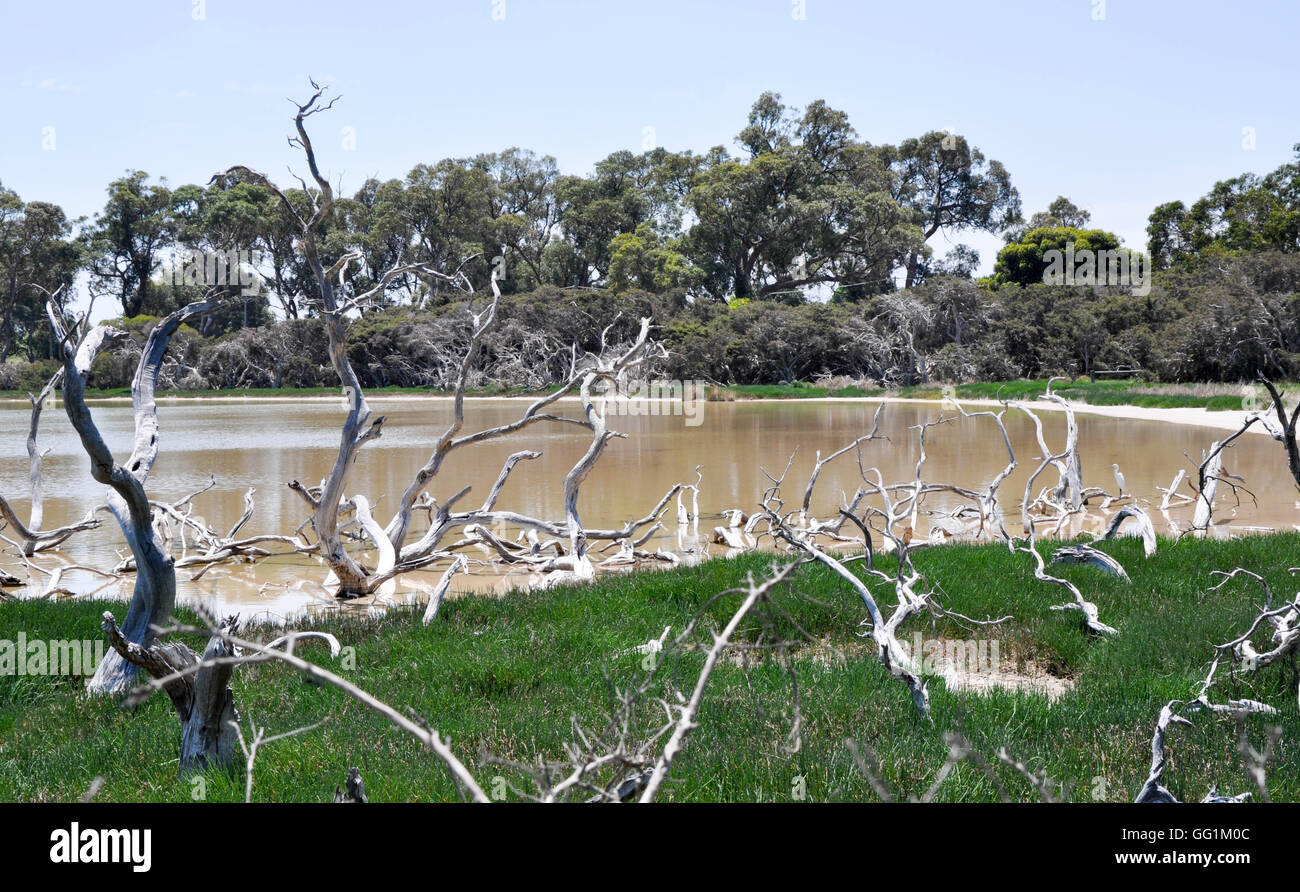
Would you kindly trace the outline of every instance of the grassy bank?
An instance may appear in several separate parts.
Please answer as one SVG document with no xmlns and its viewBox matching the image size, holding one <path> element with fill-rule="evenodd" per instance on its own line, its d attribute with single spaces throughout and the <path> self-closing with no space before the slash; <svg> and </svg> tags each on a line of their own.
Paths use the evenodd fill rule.
<svg viewBox="0 0 1300 892">
<path fill-rule="evenodd" d="M 802 382 L 787 384 L 710 386 L 707 398 L 720 401 L 766 399 L 871 398 L 889 397 L 939 400 L 950 392 L 963 399 L 1031 399 L 1044 392 L 1048 379 L 960 384 L 950 388 L 935 384 L 889 389 L 853 384 L 845 386 L 823 386 Z M 1101 406 L 1127 405 L 1148 408 L 1203 408 L 1211 410 L 1239 410 L 1243 408 L 1243 385 L 1209 383 L 1197 384 L 1154 384 L 1135 379 L 1100 381 L 1081 380 L 1055 383 L 1053 390 L 1070 400 Z M 227 390 L 163 390 L 157 394 L 162 399 L 216 399 L 321 397 L 338 395 L 338 387 L 313 387 L 305 388 L 258 388 Z M 405 387 L 367 388 L 369 396 L 451 396 L 450 392 L 427 388 Z M 533 397 L 550 392 L 517 388 L 494 387 L 466 391 L 470 397 Z M 131 397 L 129 388 L 88 390 L 89 399 L 122 399 Z M 0 401 L 28 403 L 27 392 L 0 391 Z M 1267 395 L 1261 390 L 1256 395 L 1261 406 L 1267 403 Z"/>
<path fill-rule="evenodd" d="M 949 609 L 975 617 L 1013 615 L 1015 620 L 971 632 L 950 621 L 912 623 L 905 637 L 995 638 L 1003 658 L 1071 681 L 1075 687 L 1051 705 L 1041 694 L 1001 691 L 986 695 L 949 692 L 940 678 L 931 682 L 934 724 L 919 722 L 907 694 L 854 635 L 864 609 L 829 572 L 809 567 L 778 599 L 787 614 L 772 631 L 796 639 L 795 623 L 813 637 L 790 650 L 803 718 L 799 749 L 788 747 L 793 712 L 791 678 L 772 656 L 755 655 L 748 671 L 737 661 L 722 662 L 705 697 L 699 728 L 679 760 L 663 797 L 675 800 L 790 801 L 802 781 L 810 800 L 873 800 L 872 788 L 854 766 L 845 738 L 867 744 L 878 754 L 887 781 L 904 795 L 921 795 L 945 758 L 944 731 L 959 730 L 990 760 L 1000 746 L 1062 784 L 1066 797 L 1130 800 L 1146 778 L 1153 721 L 1166 700 L 1189 697 L 1205 670 L 1212 646 L 1245 630 L 1262 598 L 1244 579 L 1209 593 L 1210 570 L 1246 566 L 1264 573 L 1279 593 L 1291 592 L 1300 534 L 1278 534 L 1231 541 L 1165 541 L 1149 561 L 1134 540 L 1105 544 L 1133 576 L 1127 585 L 1087 567 L 1064 567 L 1121 634 L 1110 640 L 1086 635 L 1076 614 L 1051 611 L 1062 592 L 1034 580 L 1026 557 L 996 546 L 953 545 L 919 553 L 917 564 L 939 588 Z M 491 764 L 484 753 L 522 762 L 561 757 L 573 714 L 587 727 L 599 725 L 614 688 L 626 687 L 640 670 L 640 654 L 619 654 L 672 628 L 678 631 L 709 598 L 764 570 L 772 558 L 756 555 L 665 572 L 610 578 L 588 587 L 454 600 L 428 629 L 409 611 L 369 621 L 336 619 L 313 621 L 356 649 L 355 669 L 340 672 L 400 709 L 413 708 L 444 734 L 486 786 L 498 774 L 526 786 L 524 777 Z M 196 787 L 177 778 L 178 724 L 166 699 L 157 697 L 130 713 L 103 699 L 86 699 L 75 677 L 0 677 L 0 800 L 73 800 L 103 775 L 102 800 L 188 801 Z M 335 690 L 310 685 L 282 666 L 241 667 L 232 683 L 241 713 L 274 734 L 330 718 L 316 731 L 269 745 L 258 757 L 254 799 L 326 801 L 351 765 L 360 767 L 373 800 L 447 800 L 456 795 L 445 771 L 413 741 Z M 1182 798 L 1200 798 L 1212 784 L 1232 793 L 1250 789 L 1237 752 L 1237 730 L 1231 720 L 1195 714 L 1192 726 L 1173 729 L 1167 785 Z M 1285 733 L 1268 771 L 1274 799 L 1300 801 L 1300 725 L 1293 668 L 1274 666 L 1222 693 L 1277 704 Z M 103 603 L 0 602 L 1 638 L 95 638 Z M 995 800 L 995 787 L 971 765 L 962 764 L 942 787 L 939 800 Z M 209 774 L 204 795 L 212 801 L 243 798 L 242 771 Z M 665 659 L 659 677 L 691 685 L 703 657 L 696 651 Z M 1002 768 L 1002 780 L 1016 797 L 1035 798 L 1029 786 Z M 732 594 L 709 609 L 723 620 L 738 601 Z M 1245 727 L 1258 744 L 1266 721 L 1252 718 Z M 650 705 L 641 717 L 647 729 L 663 719 Z M 760 625 L 756 618 L 743 631 L 752 641 Z M 314 650 L 309 658 L 330 666 L 328 655 Z"/>
<path fill-rule="evenodd" d="M 1053 390 L 1069 400 L 1100 406 L 1126 405 L 1147 408 L 1202 408 L 1210 410 L 1242 410 L 1244 394 L 1242 385 L 1224 384 L 1154 384 L 1135 379 L 1095 381 L 1081 379 L 1071 382 L 1055 382 Z M 1032 399 L 1046 390 L 1047 379 L 1001 382 L 982 382 L 956 385 L 950 388 L 931 384 L 891 389 L 868 388 L 860 386 L 829 387 L 797 382 L 786 385 L 735 386 L 721 389 L 719 396 L 725 399 L 797 399 L 820 398 L 888 397 L 940 400 L 949 392 L 962 399 Z M 1267 394 L 1261 390 L 1256 396 L 1261 406 L 1267 404 Z"/>
</svg>

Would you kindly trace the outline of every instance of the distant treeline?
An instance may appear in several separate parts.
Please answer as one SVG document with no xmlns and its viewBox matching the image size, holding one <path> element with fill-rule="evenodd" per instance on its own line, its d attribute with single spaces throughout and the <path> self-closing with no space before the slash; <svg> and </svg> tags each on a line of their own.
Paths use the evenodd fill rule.
<svg viewBox="0 0 1300 892">
<path fill-rule="evenodd" d="M 1160 380 L 1239 380 L 1263 372 L 1284 378 L 1300 374 L 1300 162 L 1218 183 L 1199 202 L 1161 204 L 1150 217 L 1148 254 L 1133 268 L 1156 271 L 1149 288 L 1105 280 L 1054 286 L 1047 257 L 1130 256 L 1112 233 L 1088 227 L 1090 215 L 1063 197 L 1025 220 L 1008 171 L 956 134 L 932 132 L 894 146 L 861 141 L 844 114 L 819 101 L 798 112 L 766 93 L 754 106 L 733 152 L 615 152 L 586 176 L 562 175 L 552 158 L 517 149 L 417 166 L 403 179 L 366 181 L 352 197 L 336 200 L 325 223 L 323 265 L 358 251 L 365 263 L 348 287 L 366 290 L 395 263 L 425 263 L 450 277 L 396 276 L 350 331 L 351 359 L 366 386 L 447 387 L 467 336 L 464 285 L 483 293 L 494 265 L 504 275 L 502 316 L 477 365 L 473 387 L 542 387 L 565 376 L 574 349 L 595 349 L 611 319 L 610 337 L 628 337 L 641 315 L 651 314 L 670 353 L 662 373 L 729 384 L 761 384 L 844 376 L 886 386 L 1129 370 Z M 186 258 L 231 258 L 258 271 L 250 289 L 249 267 L 229 276 L 228 299 L 176 339 L 162 385 L 192 389 L 336 385 L 315 314 L 317 281 L 293 238 L 289 212 L 267 189 L 236 173 L 176 189 L 135 170 L 110 185 L 104 210 L 92 219 L 69 220 L 60 207 L 0 190 L 0 389 L 38 388 L 53 368 L 45 301 L 66 299 L 75 281 L 123 309 L 122 325 L 137 334 L 97 362 L 91 384 L 107 388 L 126 386 L 143 334 L 154 319 L 201 295 L 215 284 Z M 963 244 L 937 259 L 926 244 L 934 234 L 981 230 L 1001 234 L 1006 242 L 988 279 L 971 279 L 979 257 Z M 285 188 L 290 204 L 306 213 L 311 195 Z"/>
</svg>

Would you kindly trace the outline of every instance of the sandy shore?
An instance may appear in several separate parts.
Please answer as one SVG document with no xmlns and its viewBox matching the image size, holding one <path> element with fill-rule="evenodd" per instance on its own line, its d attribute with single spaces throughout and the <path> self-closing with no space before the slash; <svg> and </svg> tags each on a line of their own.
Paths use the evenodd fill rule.
<svg viewBox="0 0 1300 892">
<path fill-rule="evenodd" d="M 1243 410 L 1210 410 L 1194 407 L 1168 408 L 1151 408 L 1128 405 L 1100 406 L 1082 402 L 1066 401 L 1077 414 L 1087 414 L 1111 417 L 1207 427 L 1232 432 L 1238 430 L 1250 413 Z M 963 400 L 956 401 L 964 407 L 996 408 L 1002 404 L 997 401 L 985 399 Z M 1063 407 L 1053 401 L 1027 401 L 1032 410 L 1063 411 Z M 861 402 L 935 403 L 935 400 L 862 398 Z M 1262 425 L 1256 424 L 1249 429 L 1249 433 L 1268 434 Z"/>
</svg>

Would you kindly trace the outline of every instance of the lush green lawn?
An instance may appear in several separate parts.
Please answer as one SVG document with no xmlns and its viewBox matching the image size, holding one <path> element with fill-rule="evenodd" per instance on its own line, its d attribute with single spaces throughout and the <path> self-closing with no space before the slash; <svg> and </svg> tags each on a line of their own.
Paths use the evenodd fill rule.
<svg viewBox="0 0 1300 892">
<path fill-rule="evenodd" d="M 996 546 L 953 545 L 917 553 L 917 561 L 951 609 L 974 617 L 1013 615 L 1014 621 L 969 632 L 953 622 L 912 621 L 904 636 L 997 637 L 1001 652 L 1073 680 L 1075 687 L 1054 704 L 1032 693 L 948 693 L 941 678 L 931 681 L 933 724 L 918 719 L 904 686 L 890 678 L 854 633 L 865 612 L 846 587 L 820 568 L 808 567 L 776 599 L 786 612 L 768 632 L 797 640 L 796 624 L 819 642 L 796 644 L 791 650 L 802 714 L 800 747 L 791 753 L 792 687 L 790 678 L 770 652 L 754 654 L 748 671 L 737 661 L 722 662 L 705 697 L 700 727 L 681 756 L 662 798 L 681 800 L 791 800 L 802 786 L 811 801 L 875 799 L 844 743 L 848 737 L 875 750 L 889 783 L 904 796 L 924 793 L 947 754 L 942 733 L 959 730 L 992 762 L 999 746 L 1063 784 L 1066 797 L 1131 800 L 1147 775 L 1152 724 L 1166 700 L 1190 697 L 1206 668 L 1212 646 L 1246 630 L 1263 595 L 1245 579 L 1212 593 L 1210 570 L 1246 566 L 1267 575 L 1280 598 L 1296 590 L 1286 568 L 1300 563 L 1300 534 L 1278 534 L 1227 541 L 1165 541 L 1149 561 L 1133 539 L 1105 544 L 1133 576 L 1127 585 L 1086 566 L 1060 568 L 1099 604 L 1102 618 L 1121 632 L 1111 640 L 1087 635 L 1076 613 L 1049 610 L 1065 598 L 1057 587 L 1034 581 L 1027 556 Z M 599 726 L 613 689 L 627 686 L 641 670 L 642 656 L 617 654 L 685 623 L 709 598 L 764 570 L 773 557 L 754 555 L 677 570 L 606 579 L 587 587 L 449 601 L 430 628 L 408 611 L 377 619 L 315 621 L 357 650 L 355 670 L 343 670 L 320 648 L 309 655 L 399 708 L 413 708 L 448 738 L 487 789 L 498 774 L 525 785 L 524 777 L 490 763 L 484 754 L 524 762 L 561 756 L 573 714 L 587 727 Z M 189 800 L 197 787 L 177 778 L 178 722 L 161 696 L 132 711 L 81 694 L 81 679 L 69 677 L 0 677 L 0 800 L 74 800 L 102 774 L 101 800 Z M 352 764 L 360 767 L 372 800 L 446 800 L 457 795 L 444 769 L 414 741 L 336 690 L 308 684 L 285 666 L 240 667 L 232 684 L 241 713 L 273 734 L 331 718 L 321 729 L 269 745 L 258 757 L 254 799 L 326 801 Z M 1200 799 L 1212 784 L 1233 793 L 1250 789 L 1238 753 L 1234 721 L 1196 714 L 1193 727 L 1173 728 L 1167 785 L 1181 798 Z M 1300 801 L 1300 724 L 1294 668 L 1278 664 L 1217 694 L 1253 697 L 1279 706 L 1284 734 L 1268 770 L 1274 799 Z M 0 638 L 95 638 L 103 603 L 0 602 Z M 940 790 L 939 800 L 994 800 L 997 790 L 973 765 L 962 764 Z M 703 655 L 693 652 L 663 659 L 656 693 L 664 693 L 673 674 L 689 690 Z M 213 801 L 243 798 L 243 771 L 207 775 L 205 796 Z M 1036 795 L 1007 769 L 998 771 L 1016 797 Z M 721 622 L 740 597 L 729 594 L 709 610 Z M 744 625 L 742 638 L 754 641 L 763 625 L 757 616 Z M 1245 723 L 1255 744 L 1262 742 L 1266 719 Z M 663 719 L 650 704 L 639 720 L 648 729 Z"/>
</svg>

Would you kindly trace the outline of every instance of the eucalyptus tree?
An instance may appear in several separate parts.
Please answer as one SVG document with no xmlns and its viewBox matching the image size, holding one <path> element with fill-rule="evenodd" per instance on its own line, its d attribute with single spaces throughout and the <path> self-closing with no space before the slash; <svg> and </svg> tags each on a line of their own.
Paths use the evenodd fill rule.
<svg viewBox="0 0 1300 892">
<path fill-rule="evenodd" d="M 1038 212 L 1031 216 L 1028 222 L 1029 227 L 1054 226 L 1072 227 L 1081 229 L 1086 227 L 1091 218 L 1091 213 L 1075 205 L 1071 200 L 1064 196 L 1059 196 L 1049 204 L 1046 212 Z"/>
<path fill-rule="evenodd" d="M 1062 254 L 1072 246 L 1073 255 L 1081 255 L 1086 250 L 1094 253 L 1105 251 L 1116 252 L 1121 250 L 1119 236 L 1101 229 L 1080 230 L 1071 226 L 1031 228 L 999 250 L 995 264 L 992 280 L 995 285 L 1014 283 L 1028 285 L 1042 282 L 1050 261 L 1043 258 L 1050 250 Z"/>
<path fill-rule="evenodd" d="M 512 147 L 502 152 L 478 155 L 473 163 L 492 178 L 495 187 L 490 191 L 489 216 L 491 223 L 491 244 L 507 246 L 504 256 L 515 263 L 507 263 L 505 280 L 514 291 L 542 283 L 544 256 L 548 246 L 559 234 L 560 203 L 556 190 L 560 175 L 556 159 L 551 156 L 539 156 L 531 151 Z M 520 274 L 518 268 L 521 264 L 525 273 Z"/>
<path fill-rule="evenodd" d="M 406 175 L 401 200 L 401 216 L 410 233 L 412 258 L 438 269 L 455 269 L 467 258 L 485 252 L 494 257 L 501 243 L 493 219 L 494 211 L 500 215 L 502 206 L 497 195 L 499 185 L 490 172 L 490 165 L 469 159 L 444 159 L 434 164 L 418 164 Z M 439 305 L 446 301 L 444 280 L 435 278 L 424 283 L 426 289 L 418 298 L 422 305 Z M 482 273 L 483 265 L 476 265 L 464 271 L 476 287 L 485 287 L 487 282 Z M 543 213 L 549 213 L 549 206 L 544 201 L 538 205 Z"/>
<path fill-rule="evenodd" d="M 179 222 L 175 213 L 173 193 L 163 180 L 150 184 L 147 172 L 135 170 L 109 184 L 106 206 L 96 217 L 87 235 L 92 274 L 99 280 L 116 288 L 126 317 L 142 314 L 148 303 L 153 276 L 178 236 Z"/>
<path fill-rule="evenodd" d="M 568 271 L 580 286 L 608 281 L 614 260 L 615 240 L 638 233 L 641 241 L 666 242 L 680 235 L 685 211 L 685 199 L 702 160 L 690 153 L 674 153 L 662 148 L 655 148 L 638 155 L 626 150 L 615 152 L 598 162 L 590 177 L 568 176 L 560 178 L 556 186 L 560 204 L 560 219 L 565 239 L 572 248 Z M 570 284 L 566 279 L 556 284 Z"/>
<path fill-rule="evenodd" d="M 251 183 L 233 182 L 206 186 L 186 185 L 173 191 L 173 210 L 177 225 L 177 252 L 173 260 L 181 274 L 172 276 L 173 304 L 178 307 L 202 296 L 208 286 L 220 286 L 216 293 L 230 299 L 214 303 L 213 309 L 201 315 L 196 326 L 204 336 L 213 336 L 235 329 L 261 325 L 270 320 L 266 290 L 261 285 L 262 276 L 268 272 L 259 262 L 264 252 L 262 244 L 272 206 L 272 198 L 267 191 Z M 214 265 L 207 258 L 220 258 L 225 282 L 199 281 L 191 271 L 200 261 L 207 271 Z"/>
<path fill-rule="evenodd" d="M 1149 251 L 1157 269 L 1165 269 L 1177 262 L 1210 253 L 1272 251 L 1289 254 L 1300 251 L 1300 144 L 1296 144 L 1296 159 L 1264 175 L 1248 173 L 1216 183 L 1208 193 L 1188 207 L 1181 200 L 1160 205 L 1150 215 L 1148 227 Z"/>
<path fill-rule="evenodd" d="M 997 233 L 1019 222 L 1021 218 L 1020 195 L 1012 184 L 1009 173 L 1001 162 L 987 159 L 979 149 L 970 145 L 964 136 L 932 130 L 918 138 L 909 139 L 883 151 L 897 175 L 894 197 L 910 211 L 926 240 L 942 231 L 980 230 Z M 906 287 L 911 287 L 916 282 L 922 251 L 920 247 L 914 247 L 908 254 Z"/>
<path fill-rule="evenodd" d="M 681 239 L 664 237 L 648 223 L 642 223 L 632 232 L 619 233 L 611 240 L 609 246 L 609 268 L 605 283 L 615 291 L 638 289 L 653 293 L 663 293 L 678 289 L 693 290 L 703 283 L 703 274 L 683 252 Z"/>
<path fill-rule="evenodd" d="M 748 157 L 734 158 L 722 152 L 714 153 L 694 181 L 687 200 L 696 220 L 684 242 L 695 263 L 709 276 L 708 289 L 718 299 L 730 293 L 739 298 L 799 292 L 813 285 L 829 284 L 870 294 L 891 289 L 890 276 L 907 255 L 920 252 L 923 237 L 910 212 L 895 199 L 896 176 L 879 152 L 857 138 L 845 115 L 818 100 L 797 117 L 782 104 L 778 94 L 767 93 L 757 100 L 737 141 Z"/>
<path fill-rule="evenodd" d="M 72 236 L 72 224 L 59 206 L 43 202 L 23 202 L 18 194 L 0 185 L 0 301 L 0 362 L 7 360 L 22 340 L 29 360 L 34 359 L 38 329 L 43 326 L 45 295 L 65 293 L 60 289 L 71 285 L 81 262 L 81 251 Z"/>
</svg>

